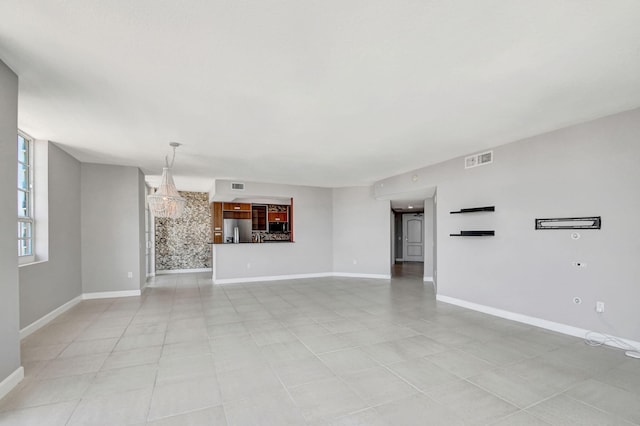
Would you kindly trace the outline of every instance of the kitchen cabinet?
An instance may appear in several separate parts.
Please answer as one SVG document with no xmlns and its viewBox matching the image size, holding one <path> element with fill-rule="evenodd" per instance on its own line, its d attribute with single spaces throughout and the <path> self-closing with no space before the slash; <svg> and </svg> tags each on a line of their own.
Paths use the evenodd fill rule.
<svg viewBox="0 0 640 426">
<path fill-rule="evenodd" d="M 223 214 L 224 219 L 251 219 L 251 211 L 224 211 Z"/>
<path fill-rule="evenodd" d="M 240 242 L 274 242 L 293 241 L 292 225 L 293 221 L 293 198 L 290 204 L 260 204 L 229 202 L 214 202 L 210 204 L 211 212 L 211 243 L 216 244 L 223 244 L 229 242 L 227 225 L 235 219 L 238 227 L 241 232 L 246 223 L 248 229 L 249 237 L 244 240 L 242 231 L 240 237 Z"/>
<path fill-rule="evenodd" d="M 223 203 L 219 202 L 211 203 L 211 240 L 214 244 L 218 244 L 223 243 Z"/>
<path fill-rule="evenodd" d="M 287 222 L 288 218 L 286 212 L 269 212 L 268 215 L 268 222 Z"/>
<path fill-rule="evenodd" d="M 267 205 L 258 205 L 254 204 L 252 207 L 252 231 L 267 231 Z"/>
<path fill-rule="evenodd" d="M 251 211 L 251 204 L 249 203 L 230 203 L 227 202 L 223 203 L 223 210 L 226 211 Z"/>
<path fill-rule="evenodd" d="M 251 219 L 251 203 L 235 203 L 223 202 L 223 219 Z"/>
</svg>

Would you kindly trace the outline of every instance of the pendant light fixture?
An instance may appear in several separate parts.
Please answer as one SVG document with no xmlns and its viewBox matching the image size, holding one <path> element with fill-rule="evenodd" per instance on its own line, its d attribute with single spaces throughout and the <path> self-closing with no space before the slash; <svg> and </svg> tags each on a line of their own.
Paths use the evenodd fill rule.
<svg viewBox="0 0 640 426">
<path fill-rule="evenodd" d="M 176 142 L 170 142 L 173 152 L 171 164 L 168 161 L 168 156 L 165 156 L 165 165 L 167 166 L 163 168 L 162 176 L 160 185 L 155 192 L 147 197 L 150 210 L 154 217 L 161 218 L 178 218 L 182 215 L 186 201 L 178 192 L 175 185 L 171 172 L 174 162 L 176 148 L 181 145 Z"/>
</svg>

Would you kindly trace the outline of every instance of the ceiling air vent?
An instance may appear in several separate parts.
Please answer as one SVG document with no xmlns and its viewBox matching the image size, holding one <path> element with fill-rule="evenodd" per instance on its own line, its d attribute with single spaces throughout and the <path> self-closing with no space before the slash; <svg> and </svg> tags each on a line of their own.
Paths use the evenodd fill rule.
<svg viewBox="0 0 640 426">
<path fill-rule="evenodd" d="M 465 157 L 465 169 L 476 167 L 481 165 L 485 165 L 493 162 L 493 151 L 489 151 L 481 153 Z"/>
<path fill-rule="evenodd" d="M 240 191 L 244 191 L 245 187 L 245 185 L 244 183 L 232 182 L 231 185 L 231 190 Z"/>
</svg>

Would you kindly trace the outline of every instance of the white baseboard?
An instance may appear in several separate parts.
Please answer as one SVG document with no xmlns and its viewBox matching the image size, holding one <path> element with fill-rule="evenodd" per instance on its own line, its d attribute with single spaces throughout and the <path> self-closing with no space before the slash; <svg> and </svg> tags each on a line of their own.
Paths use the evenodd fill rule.
<svg viewBox="0 0 640 426">
<path fill-rule="evenodd" d="M 141 296 L 141 290 L 129 290 L 127 291 L 116 291 L 102 292 L 82 293 L 82 300 L 102 299 L 107 298 L 117 298 L 124 297 Z"/>
<path fill-rule="evenodd" d="M 24 368 L 21 366 L 18 368 L 5 379 L 0 383 L 0 400 L 5 396 L 16 386 L 24 379 Z"/>
<path fill-rule="evenodd" d="M 164 270 L 156 270 L 154 275 L 182 274 L 187 273 L 209 272 L 212 272 L 212 268 L 197 268 L 195 269 L 186 269 Z"/>
<path fill-rule="evenodd" d="M 369 278 L 374 279 L 391 279 L 391 274 L 372 274 L 350 273 L 343 273 L 329 272 L 327 273 L 293 274 L 289 275 L 266 276 L 256 277 L 247 277 L 227 279 L 219 279 L 213 278 L 214 284 L 227 284 L 244 283 L 268 281 L 288 280 L 297 279 L 333 277 Z"/>
<path fill-rule="evenodd" d="M 145 287 L 142 291 L 138 290 L 123 291 L 103 292 L 85 293 L 73 299 L 52 311 L 20 330 L 19 334 L 21 340 L 32 334 L 52 321 L 56 318 L 70 309 L 79 303 L 83 300 L 87 300 L 109 298 L 140 296 L 146 287 L 146 284 Z"/>
<path fill-rule="evenodd" d="M 20 339 L 22 340 L 47 324 L 57 317 L 70 309 L 77 304 L 83 299 L 82 296 L 77 296 L 77 297 L 57 308 L 20 330 Z"/>
<path fill-rule="evenodd" d="M 423 279 L 424 282 L 434 282 L 434 277 L 432 276 L 425 276 Z"/>
<path fill-rule="evenodd" d="M 436 299 L 440 301 L 487 314 L 519 322 L 531 325 L 575 337 L 583 338 L 591 331 L 584 329 L 551 321 L 499 309 L 492 307 L 471 302 L 447 296 L 437 295 Z M 640 348 L 640 342 L 613 336 L 617 339 L 633 347 Z M 622 349 L 629 349 L 618 344 L 614 341 L 606 341 L 607 345 Z"/>
<path fill-rule="evenodd" d="M 383 279 L 391 279 L 391 275 L 389 274 L 373 274 L 351 273 L 345 273 L 337 272 L 332 274 L 333 276 L 338 277 L 345 277 L 360 278 Z"/>
<path fill-rule="evenodd" d="M 333 276 L 333 273 L 313 273 L 309 274 L 297 274 L 285 275 L 271 276 L 253 277 L 249 277 L 226 279 L 216 279 L 214 276 L 214 284 L 227 284 L 244 283 L 255 282 L 268 281 L 289 280 L 296 279 L 315 278 L 328 277 Z"/>
</svg>

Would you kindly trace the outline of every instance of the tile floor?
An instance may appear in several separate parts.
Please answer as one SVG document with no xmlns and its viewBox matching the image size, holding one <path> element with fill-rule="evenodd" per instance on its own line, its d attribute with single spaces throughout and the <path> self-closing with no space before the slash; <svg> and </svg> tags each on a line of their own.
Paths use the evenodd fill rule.
<svg viewBox="0 0 640 426">
<path fill-rule="evenodd" d="M 400 270 L 392 281 L 332 278 L 214 286 L 205 273 L 155 277 L 142 297 L 84 301 L 23 341 L 22 358 L 27 378 L 0 402 L 0 425 L 448 425 L 640 425 L 640 361 L 625 357 L 620 350 L 588 347 L 580 340 L 437 302 L 432 287 L 409 270 Z"/>
</svg>

